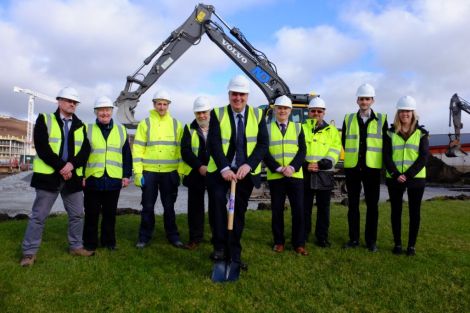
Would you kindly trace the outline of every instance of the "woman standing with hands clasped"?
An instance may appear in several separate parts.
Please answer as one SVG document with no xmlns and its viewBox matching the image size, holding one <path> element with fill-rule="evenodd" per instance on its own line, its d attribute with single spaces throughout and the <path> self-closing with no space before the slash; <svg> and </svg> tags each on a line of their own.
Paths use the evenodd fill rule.
<svg viewBox="0 0 470 313">
<path fill-rule="evenodd" d="M 416 255 L 415 246 L 420 223 L 420 211 L 421 203 L 425 187 L 426 171 L 425 166 L 429 148 L 428 133 L 422 126 L 418 125 L 418 118 L 416 114 L 416 100 L 410 96 L 404 96 L 399 99 L 397 103 L 397 110 L 393 124 L 384 137 L 384 161 L 387 171 L 386 182 L 389 193 L 391 205 L 391 222 L 395 245 L 392 251 L 395 254 L 402 254 L 401 229 L 401 220 L 403 201 L 403 194 L 407 189 L 409 208 L 409 230 L 408 247 L 406 253 L 409 257 Z"/>
</svg>

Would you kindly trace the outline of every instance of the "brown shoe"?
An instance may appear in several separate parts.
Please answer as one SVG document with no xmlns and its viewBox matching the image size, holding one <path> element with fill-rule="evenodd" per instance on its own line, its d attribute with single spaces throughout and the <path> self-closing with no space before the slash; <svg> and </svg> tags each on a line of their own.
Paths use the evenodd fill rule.
<svg viewBox="0 0 470 313">
<path fill-rule="evenodd" d="M 23 267 L 28 267 L 33 265 L 36 259 L 36 255 L 26 254 L 28 255 L 23 255 L 22 260 L 21 258 L 20 265 Z"/>
<path fill-rule="evenodd" d="M 273 247 L 273 251 L 278 253 L 282 253 L 283 252 L 285 248 L 283 244 L 275 244 Z"/>
<path fill-rule="evenodd" d="M 300 255 L 305 256 L 309 255 L 308 254 L 307 250 L 303 247 L 297 247 L 296 249 L 295 247 L 295 252 Z"/>
<path fill-rule="evenodd" d="M 195 241 L 191 241 L 185 245 L 186 247 L 186 249 L 190 250 L 194 250 L 198 248 L 199 244 L 200 243 Z"/>
<path fill-rule="evenodd" d="M 71 249 L 70 248 L 69 253 L 74 256 L 86 256 L 84 257 L 93 256 L 95 253 L 95 251 L 91 251 L 87 250 L 82 247 L 83 248 Z"/>
</svg>

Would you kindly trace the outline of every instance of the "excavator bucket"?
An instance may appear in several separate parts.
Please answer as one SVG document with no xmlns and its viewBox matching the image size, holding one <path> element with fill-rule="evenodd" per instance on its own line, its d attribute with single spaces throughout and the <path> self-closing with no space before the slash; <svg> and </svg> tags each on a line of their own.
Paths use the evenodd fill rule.
<svg viewBox="0 0 470 313">
<path fill-rule="evenodd" d="M 130 99 L 126 99 L 122 101 L 117 101 L 116 100 L 115 105 L 118 109 L 117 114 L 116 113 L 117 118 L 122 124 L 128 128 L 133 129 L 137 128 L 138 122 L 135 118 L 134 115 L 134 110 L 137 105 L 138 101 L 133 99 L 129 100 Z"/>
</svg>

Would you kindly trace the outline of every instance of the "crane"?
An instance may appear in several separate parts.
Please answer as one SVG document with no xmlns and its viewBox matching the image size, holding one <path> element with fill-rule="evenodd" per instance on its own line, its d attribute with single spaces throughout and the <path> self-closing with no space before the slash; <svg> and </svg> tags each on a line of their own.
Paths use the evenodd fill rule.
<svg viewBox="0 0 470 313">
<path fill-rule="evenodd" d="M 457 157 L 456 152 L 460 151 L 466 155 L 468 154 L 461 149 L 460 136 L 460 131 L 463 127 L 463 123 L 461 121 L 461 115 L 463 111 L 470 114 L 470 103 L 464 99 L 459 96 L 456 92 L 451 98 L 449 108 L 449 127 L 451 127 L 451 121 L 454 126 L 454 134 L 449 134 L 449 142 L 448 149 L 446 153 L 446 157 Z"/>
<path fill-rule="evenodd" d="M 26 145 L 25 150 L 30 156 L 32 153 L 32 136 L 33 132 L 34 114 L 34 107 L 35 99 L 37 98 L 54 103 L 58 102 L 54 98 L 35 91 L 14 86 L 13 91 L 19 93 L 24 93 L 29 95 L 28 106 L 27 132 L 26 139 Z"/>
</svg>

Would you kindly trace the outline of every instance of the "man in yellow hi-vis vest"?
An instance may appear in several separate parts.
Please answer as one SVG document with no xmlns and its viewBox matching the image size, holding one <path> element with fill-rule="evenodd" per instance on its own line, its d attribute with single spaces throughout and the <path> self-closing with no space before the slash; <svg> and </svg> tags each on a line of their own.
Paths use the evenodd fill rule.
<svg viewBox="0 0 470 313">
<path fill-rule="evenodd" d="M 91 152 L 85 170 L 84 192 L 85 218 L 83 238 L 84 245 L 87 250 L 94 251 L 98 246 L 98 226 L 100 212 L 102 214 L 100 242 L 102 247 L 111 250 L 116 250 L 116 239 L 115 230 L 117 207 L 121 188 L 128 186 L 132 171 L 132 157 L 126 129 L 123 125 L 116 123 L 112 117 L 114 104 L 106 95 L 96 98 L 94 109 L 96 116 L 96 122 L 87 125 L 87 136 L 91 146 Z"/>
<path fill-rule="evenodd" d="M 188 187 L 188 199 L 187 203 L 188 211 L 189 241 L 186 247 L 191 250 L 196 249 L 203 239 L 204 229 L 204 219 L 205 209 L 204 200 L 207 187 L 207 167 L 209 160 L 209 153 L 207 145 L 207 137 L 209 129 L 210 115 L 211 106 L 208 97 L 200 96 L 195 99 L 193 106 L 193 110 L 195 117 L 191 124 L 186 125 L 183 135 L 181 145 L 181 152 L 183 161 L 182 165 L 183 185 Z M 212 225 L 211 217 L 210 215 L 209 220 L 210 225 Z"/>
<path fill-rule="evenodd" d="M 250 84 L 246 76 L 238 75 L 231 79 L 228 88 L 229 105 L 212 110 L 208 136 L 209 150 L 211 157 L 208 167 L 209 212 L 213 214 L 212 241 L 214 248 L 211 258 L 215 260 L 223 260 L 225 256 L 225 251 L 227 236 L 227 214 L 226 210 L 227 196 L 231 181 L 236 181 L 235 209 L 233 231 L 233 239 L 231 243 L 231 256 L 232 262 L 240 263 L 242 269 L 246 267 L 241 262 L 241 246 L 240 241 L 243 230 L 248 201 L 254 186 L 259 186 L 261 182 L 260 172 L 261 168 L 260 164 L 268 148 L 268 137 L 264 115 L 261 110 L 247 105 Z"/>
<path fill-rule="evenodd" d="M 23 257 L 20 262 L 20 266 L 31 266 L 35 261 L 41 242 L 45 221 L 53 205 L 59 194 L 61 195 L 68 218 L 68 237 L 70 254 L 81 256 L 90 256 L 94 253 L 83 248 L 82 240 L 84 208 L 83 203 L 82 182 L 83 168 L 90 152 L 90 146 L 86 136 L 85 126 L 82 122 L 74 113 L 80 101 L 77 91 L 70 87 L 65 87 L 57 94 L 58 106 L 56 112 L 49 114 L 40 114 L 36 121 L 34 131 L 34 142 L 37 154 L 33 164 L 33 176 L 30 185 L 36 189 L 36 197 L 32 207 L 32 211 L 22 244 Z"/>
<path fill-rule="evenodd" d="M 186 248 L 181 241 L 176 223 L 174 206 L 180 181 L 178 170 L 181 160 L 180 144 L 183 132 L 181 123 L 171 116 L 168 109 L 171 102 L 169 94 L 162 90 L 156 92 L 153 98 L 154 110 L 150 110 L 150 115 L 139 123 L 135 136 L 133 147 L 133 155 L 134 183 L 142 189 L 142 203 L 141 221 L 136 248 L 144 248 L 150 240 L 154 231 L 155 221 L 154 209 L 159 191 L 164 212 L 163 217 L 167 240 L 176 248 Z"/>
<path fill-rule="evenodd" d="M 288 120 L 292 110 L 292 100 L 284 95 L 276 98 L 274 105 L 274 118 L 267 126 L 269 138 L 269 148 L 264 160 L 267 167 L 267 179 L 269 184 L 271 200 L 272 222 L 272 230 L 274 243 L 273 248 L 273 252 L 282 253 L 285 248 L 284 225 L 284 212 L 286 195 L 289 199 L 292 220 L 291 243 L 294 250 L 297 254 L 305 256 L 308 255 L 305 245 L 304 222 L 303 192 L 304 193 L 302 164 L 305 158 L 306 150 L 305 139 L 301 124 L 290 121 Z"/>
<path fill-rule="evenodd" d="M 378 203 L 380 194 L 380 186 L 382 163 L 382 157 L 383 137 L 386 133 L 387 129 L 387 122 L 385 114 L 375 112 L 370 108 L 374 102 L 375 94 L 375 89 L 369 84 L 364 84 L 358 87 L 356 95 L 359 112 L 347 114 L 343 123 L 342 130 L 342 143 L 345 153 L 344 164 L 346 179 L 346 185 L 348 193 L 348 208 L 349 240 L 343 247 L 347 249 L 359 246 L 360 219 L 359 205 L 361 189 L 363 184 L 367 211 L 366 215 L 365 236 L 366 246 L 370 252 L 376 252 L 377 250 Z"/>
</svg>

